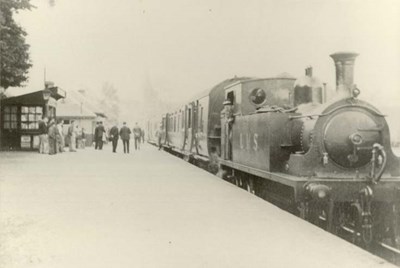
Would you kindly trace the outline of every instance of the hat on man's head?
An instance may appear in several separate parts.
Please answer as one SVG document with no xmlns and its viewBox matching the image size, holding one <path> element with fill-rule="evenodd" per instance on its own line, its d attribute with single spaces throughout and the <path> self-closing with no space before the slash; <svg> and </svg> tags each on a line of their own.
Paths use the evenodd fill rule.
<svg viewBox="0 0 400 268">
<path fill-rule="evenodd" d="M 226 105 L 232 105 L 232 102 L 230 100 L 226 99 L 223 103 L 224 107 Z"/>
</svg>

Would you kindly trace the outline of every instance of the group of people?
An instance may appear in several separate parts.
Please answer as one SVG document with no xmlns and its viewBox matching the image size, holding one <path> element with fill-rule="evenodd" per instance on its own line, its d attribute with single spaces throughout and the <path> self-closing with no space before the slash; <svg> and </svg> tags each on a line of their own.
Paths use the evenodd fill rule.
<svg viewBox="0 0 400 268">
<path fill-rule="evenodd" d="M 77 125 L 75 121 L 71 121 L 66 134 L 63 133 L 63 121 L 59 120 L 57 122 L 53 118 L 49 120 L 46 116 L 43 119 L 39 121 L 39 153 L 44 154 L 49 154 L 53 155 L 59 153 L 64 152 L 66 141 L 69 143 L 69 152 L 76 152 L 76 148 L 85 148 L 86 136 L 84 129 L 80 129 Z M 95 150 L 102 150 L 104 142 L 108 141 L 112 141 L 112 151 L 115 153 L 117 149 L 119 137 L 123 143 L 124 153 L 129 153 L 131 134 L 133 133 L 134 142 L 135 146 L 135 150 L 140 150 L 140 145 L 144 142 L 145 132 L 139 126 L 137 122 L 132 130 L 124 122 L 122 127 L 119 129 L 117 125 L 112 127 L 108 133 L 102 122 L 97 122 L 94 133 Z"/>
<path fill-rule="evenodd" d="M 144 141 L 145 134 L 144 130 L 139 127 L 138 123 L 135 123 L 135 125 L 131 132 L 130 128 L 127 126 L 126 122 L 123 122 L 123 125 L 119 130 L 117 125 L 114 125 L 110 130 L 109 135 L 109 139 L 112 143 L 112 149 L 113 153 L 116 153 L 119 138 L 121 138 L 123 145 L 124 153 L 129 153 L 130 143 L 131 134 L 133 133 L 134 140 L 135 146 L 135 150 L 140 150 L 140 144 L 145 142 Z"/>
<path fill-rule="evenodd" d="M 67 136 L 69 143 L 69 152 L 76 152 L 76 147 L 83 147 L 84 149 L 85 137 L 86 135 L 84 129 L 78 129 L 78 127 L 73 120 L 71 122 L 66 136 L 63 134 L 63 121 L 61 120 L 56 121 L 53 117 L 49 120 L 46 116 L 43 119 L 39 121 L 39 153 L 44 154 L 48 154 L 52 155 L 64 152 L 65 144 L 66 137 Z"/>
</svg>

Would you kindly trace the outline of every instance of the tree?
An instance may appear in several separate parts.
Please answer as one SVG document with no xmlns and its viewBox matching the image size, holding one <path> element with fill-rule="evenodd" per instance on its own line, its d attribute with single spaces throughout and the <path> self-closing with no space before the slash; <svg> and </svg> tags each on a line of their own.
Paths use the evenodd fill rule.
<svg viewBox="0 0 400 268">
<path fill-rule="evenodd" d="M 21 10 L 30 10 L 33 6 L 28 2 L 31 0 L 0 0 L 0 86 L 5 89 L 11 86 L 22 86 L 28 79 L 28 69 L 32 66 L 29 55 L 29 45 L 26 43 L 25 38 L 27 34 L 23 28 L 14 21 L 13 14 Z"/>
<path fill-rule="evenodd" d="M 108 83 L 104 83 L 102 89 L 102 98 L 100 101 L 100 105 L 104 110 L 108 119 L 108 121 L 112 124 L 118 122 L 119 114 L 119 109 L 120 103 L 118 95 L 118 91 L 112 84 Z"/>
</svg>

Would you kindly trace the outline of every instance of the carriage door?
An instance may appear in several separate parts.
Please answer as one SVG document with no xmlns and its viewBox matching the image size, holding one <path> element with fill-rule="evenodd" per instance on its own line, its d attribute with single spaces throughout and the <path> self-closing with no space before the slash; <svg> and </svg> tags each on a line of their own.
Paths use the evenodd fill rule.
<svg viewBox="0 0 400 268">
<path fill-rule="evenodd" d="M 226 92 L 226 97 L 224 102 L 224 106 L 223 115 L 221 119 L 221 132 L 222 140 L 221 138 L 222 151 L 223 155 L 222 153 L 223 158 L 228 160 L 232 160 L 232 139 L 233 135 L 232 130 L 233 121 L 232 119 L 234 115 L 234 112 L 233 114 L 235 100 L 234 95 L 234 91 L 228 91 L 230 92 Z"/>
<path fill-rule="evenodd" d="M 198 112 L 199 102 L 198 100 L 192 103 L 192 138 L 191 147 L 190 151 L 195 153 L 198 154 L 198 123 L 199 121 L 198 116 Z"/>
<path fill-rule="evenodd" d="M 161 130 L 162 128 L 161 144 L 165 144 L 167 135 L 167 122 L 168 114 L 166 114 L 162 119 L 162 123 Z"/>
<path fill-rule="evenodd" d="M 191 149 L 192 139 L 192 106 L 190 103 L 187 107 L 186 105 L 185 114 L 185 134 L 184 149 L 188 151 L 192 150 Z"/>
<path fill-rule="evenodd" d="M 187 143 L 188 147 L 187 148 L 190 153 L 192 151 L 194 134 L 193 131 L 193 103 L 192 103 L 188 105 L 187 114 L 186 113 L 187 119 L 187 132 L 188 136 Z"/>
</svg>

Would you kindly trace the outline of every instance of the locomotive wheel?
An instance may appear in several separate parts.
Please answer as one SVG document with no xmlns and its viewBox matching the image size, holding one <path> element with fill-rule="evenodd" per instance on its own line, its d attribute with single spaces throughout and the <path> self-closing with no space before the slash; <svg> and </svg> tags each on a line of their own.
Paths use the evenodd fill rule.
<svg viewBox="0 0 400 268">
<path fill-rule="evenodd" d="M 240 187 L 240 181 L 239 183 L 240 179 L 239 178 L 235 176 L 234 179 L 234 184 L 239 187 Z"/>
<path fill-rule="evenodd" d="M 189 163 L 191 162 L 191 159 L 189 155 L 184 155 L 183 158 L 183 160 Z"/>
<path fill-rule="evenodd" d="M 362 220 L 361 216 L 362 214 L 362 210 L 360 204 L 356 203 L 351 205 L 351 219 L 353 219 L 353 231 L 354 231 L 353 235 L 352 242 L 357 245 L 362 246 L 362 237 L 361 239 L 362 231 Z"/>
<path fill-rule="evenodd" d="M 243 184 L 243 182 L 241 176 L 234 176 L 234 184 L 240 188 L 242 188 Z"/>
<path fill-rule="evenodd" d="M 297 211 L 296 215 L 298 215 L 301 219 L 306 220 L 307 220 L 307 206 L 305 202 L 301 202 L 297 207 Z"/>
<path fill-rule="evenodd" d="M 384 207 L 380 207 L 380 217 L 381 221 L 379 223 L 383 226 L 379 229 L 380 235 L 380 239 L 385 243 L 395 248 L 400 249 L 399 241 L 400 243 L 399 237 L 400 233 L 399 232 L 400 225 L 399 224 L 400 217 L 399 212 L 397 206 L 393 205 L 388 205 Z"/>
<path fill-rule="evenodd" d="M 312 201 L 307 204 L 306 213 L 305 211 L 306 219 L 306 220 L 319 227 L 326 230 L 328 226 L 327 225 L 327 217 L 328 213 L 327 209 L 328 209 L 327 205 L 325 204 L 318 203 L 314 201 Z"/>
<path fill-rule="evenodd" d="M 249 193 L 254 194 L 255 194 L 255 191 L 254 182 L 253 178 L 249 177 L 246 180 L 246 188 Z"/>
</svg>

